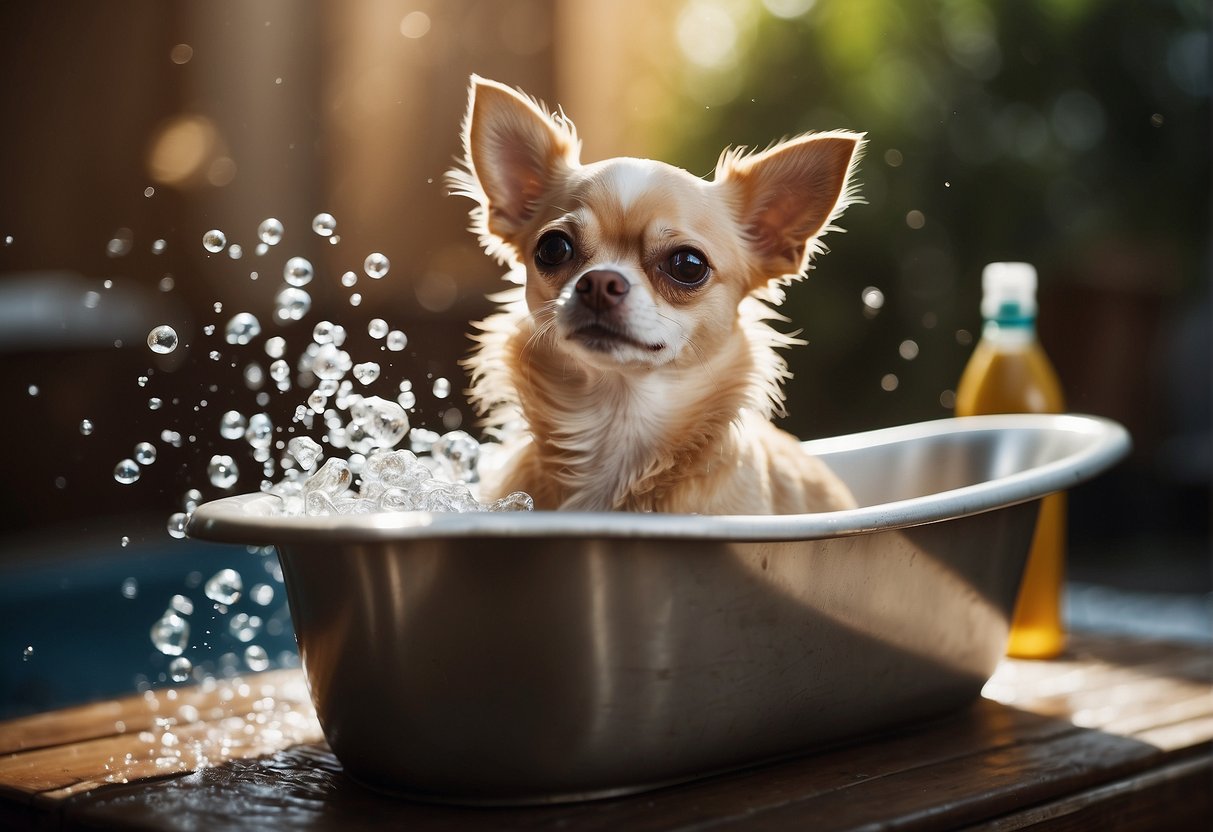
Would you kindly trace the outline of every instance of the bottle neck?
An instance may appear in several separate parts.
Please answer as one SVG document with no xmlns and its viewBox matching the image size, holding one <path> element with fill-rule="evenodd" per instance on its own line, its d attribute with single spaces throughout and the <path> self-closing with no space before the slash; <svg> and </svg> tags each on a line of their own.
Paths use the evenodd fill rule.
<svg viewBox="0 0 1213 832">
<path fill-rule="evenodd" d="M 1000 346 L 1009 347 L 1027 347 L 1036 341 L 1035 318 L 1031 317 L 1020 316 L 1013 318 L 998 318 L 986 319 L 983 326 L 982 336 L 984 340 Z"/>
</svg>

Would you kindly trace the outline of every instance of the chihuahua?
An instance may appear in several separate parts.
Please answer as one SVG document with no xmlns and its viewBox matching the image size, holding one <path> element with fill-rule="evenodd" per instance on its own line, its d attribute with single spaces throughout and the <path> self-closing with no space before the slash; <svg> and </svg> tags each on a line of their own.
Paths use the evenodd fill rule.
<svg viewBox="0 0 1213 832">
<path fill-rule="evenodd" d="M 582 165 L 577 134 L 570 119 L 501 84 L 473 76 L 463 133 L 465 166 L 447 175 L 453 192 L 473 198 L 472 225 L 487 253 L 512 266 L 510 280 L 521 285 L 494 298 L 504 306 L 479 325 L 470 359 L 471 399 L 490 429 L 506 435 L 499 469 L 485 473 L 481 488 L 485 499 L 524 489 L 541 509 L 653 511 L 710 514 L 780 514 L 838 510 L 855 505 L 847 488 L 829 469 L 769 420 L 782 412 L 782 383 L 791 375 L 776 349 L 802 342 L 769 326 L 785 285 L 803 274 L 824 233 L 856 196 L 853 178 L 864 140 L 861 134 L 842 131 L 803 135 L 754 153 L 732 148 L 722 153 L 711 182 L 661 162 L 622 157 Z"/>
</svg>

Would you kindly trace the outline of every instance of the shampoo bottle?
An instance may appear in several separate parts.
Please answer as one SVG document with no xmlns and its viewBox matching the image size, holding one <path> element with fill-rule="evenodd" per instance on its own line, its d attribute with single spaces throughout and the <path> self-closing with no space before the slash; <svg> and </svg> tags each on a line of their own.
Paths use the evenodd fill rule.
<svg viewBox="0 0 1213 832">
<path fill-rule="evenodd" d="M 983 293 L 981 308 L 984 323 L 982 335 L 958 385 L 955 410 L 957 416 L 1012 413 L 1062 413 L 1065 407 L 1059 380 L 1035 333 L 1037 272 L 1029 263 L 1007 263 L 989 263 L 982 273 Z M 1065 563 L 1066 508 L 1064 492 L 1044 497 L 1012 622 L 1007 652 L 1012 657 L 1044 659 L 1058 655 L 1066 645 L 1061 616 L 1061 597 Z"/>
</svg>

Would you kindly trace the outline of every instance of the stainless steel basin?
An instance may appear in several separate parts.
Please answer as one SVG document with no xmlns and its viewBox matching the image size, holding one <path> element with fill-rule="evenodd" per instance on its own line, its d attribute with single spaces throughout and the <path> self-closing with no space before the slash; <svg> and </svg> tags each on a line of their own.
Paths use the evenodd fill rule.
<svg viewBox="0 0 1213 832">
<path fill-rule="evenodd" d="M 1040 497 L 1093 477 L 1128 452 L 1129 436 L 1118 424 L 1092 416 L 1014 416 L 950 419 L 806 443 L 850 485 L 861 507 L 842 512 L 789 516 L 710 516 L 607 513 L 409 514 L 287 518 L 274 515 L 275 498 L 257 494 L 225 498 L 199 507 L 188 530 L 199 539 L 277 545 L 306 676 L 327 739 L 350 775 L 379 788 L 437 801 L 505 804 L 577 799 L 639 790 L 787 755 L 959 708 L 975 698 L 1001 656 Z"/>
</svg>

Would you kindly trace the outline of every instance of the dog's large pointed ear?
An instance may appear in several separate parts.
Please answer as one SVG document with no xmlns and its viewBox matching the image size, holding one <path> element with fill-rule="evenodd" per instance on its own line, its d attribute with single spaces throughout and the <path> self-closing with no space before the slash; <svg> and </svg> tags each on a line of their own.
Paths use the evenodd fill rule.
<svg viewBox="0 0 1213 832">
<path fill-rule="evenodd" d="M 797 137 L 755 154 L 745 155 L 738 151 L 726 151 L 718 162 L 715 179 L 728 193 L 758 265 L 754 289 L 759 289 L 778 279 L 795 277 L 804 270 L 811 256 L 821 249 L 818 239 L 856 197 L 853 177 L 864 141 L 862 134 L 835 131 Z"/>
<path fill-rule="evenodd" d="M 534 215 L 538 202 L 556 179 L 578 164 L 580 146 L 572 122 L 560 115 L 549 115 L 534 101 L 497 82 L 472 76 L 468 108 L 463 131 L 466 169 L 470 175 L 464 185 L 475 184 L 475 188 L 463 187 L 463 192 L 481 202 L 480 232 L 490 234 L 517 248 L 519 232 Z"/>
</svg>

